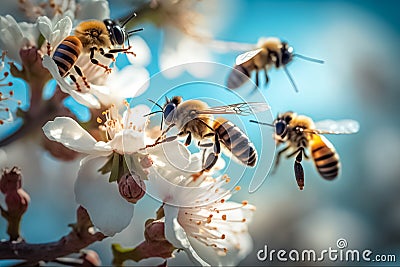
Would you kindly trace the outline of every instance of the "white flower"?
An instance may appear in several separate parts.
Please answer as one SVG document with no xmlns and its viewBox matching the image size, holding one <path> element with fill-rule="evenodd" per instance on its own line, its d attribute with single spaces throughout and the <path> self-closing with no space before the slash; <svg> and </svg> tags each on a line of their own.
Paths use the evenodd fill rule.
<svg viewBox="0 0 400 267">
<path fill-rule="evenodd" d="M 160 57 L 159 65 L 165 76 L 170 78 L 177 77 L 185 71 L 187 71 L 194 76 L 199 77 L 205 77 L 211 74 L 213 70 L 208 65 L 202 64 L 189 64 L 187 63 L 206 62 L 212 62 L 213 58 L 210 49 L 202 42 L 190 36 L 185 35 L 177 29 L 171 28 L 167 28 L 165 31 L 162 51 Z"/>
<path fill-rule="evenodd" d="M 76 4 L 74 0 L 57 0 L 51 1 L 29 0 L 25 0 L 23 1 L 12 1 L 16 4 L 13 6 L 18 5 L 18 12 L 12 12 L 17 16 L 22 19 L 27 19 L 31 21 L 35 21 L 38 17 L 42 16 L 46 16 L 52 18 L 58 15 L 69 16 L 72 20 L 74 17 L 74 13 L 76 9 Z"/>
<path fill-rule="evenodd" d="M 66 17 L 60 18 L 59 16 L 55 16 L 51 21 L 47 16 L 42 16 L 37 19 L 37 23 L 39 31 L 53 48 L 57 46 L 61 41 L 71 33 L 72 27 L 72 22 L 70 18 Z"/>
<path fill-rule="evenodd" d="M 110 18 L 110 12 L 109 5 L 107 0 L 84 0 L 80 1 L 75 12 L 75 19 L 79 21 L 82 21 L 91 19 L 102 20 Z"/>
<path fill-rule="evenodd" d="M 87 209 L 94 224 L 98 228 L 105 234 L 111 236 L 123 230 L 129 223 L 133 215 L 133 205 L 128 203 L 119 195 L 118 188 L 116 183 L 109 183 L 108 177 L 98 171 L 109 159 L 109 156 L 115 152 L 122 155 L 131 155 L 138 152 L 138 150 L 144 146 L 144 128 L 147 120 L 142 115 L 149 112 L 149 107 L 141 105 L 125 111 L 122 117 L 118 114 L 118 110 L 114 107 L 105 112 L 106 120 L 103 126 L 109 139 L 107 142 L 97 141 L 75 121 L 68 117 L 58 117 L 53 121 L 47 122 L 43 128 L 45 135 L 51 140 L 56 141 L 73 150 L 90 155 L 82 160 L 75 187 L 76 201 L 81 205 Z"/>
<path fill-rule="evenodd" d="M 74 0 L 54 0 L 51 5 L 50 1 L 32 0 L 16 1 L 12 0 L 13 3 L 8 3 L 12 1 L 5 1 L 7 5 L 6 9 L 13 11 L 12 13 L 17 15 L 20 19 L 27 19 L 34 21 L 41 16 L 45 16 L 51 18 L 61 15 L 70 17 L 72 20 L 81 21 L 91 19 L 95 19 L 102 20 L 110 17 L 110 13 L 108 3 L 106 0 L 82 0 L 78 3 Z"/>
<path fill-rule="evenodd" d="M 207 174 L 199 177 L 189 173 L 190 170 L 194 171 L 201 167 L 201 162 L 199 154 L 193 154 L 189 166 L 178 176 L 171 180 L 175 173 L 163 173 L 160 178 L 160 169 L 157 174 L 151 173 L 147 182 L 147 192 L 154 195 L 164 202 L 165 226 L 166 239 L 176 247 L 185 250 L 188 255 L 193 262 L 204 266 L 211 265 L 235 265 L 251 252 L 252 246 L 252 240 L 247 229 L 248 223 L 251 219 L 254 206 L 250 205 L 245 201 L 239 203 L 227 201 L 231 196 L 231 192 L 222 187 L 230 180 L 225 176 L 213 178 Z M 161 169 L 169 169 L 169 166 L 163 168 L 157 167 Z M 233 190 L 240 190 L 238 186 Z"/>
<path fill-rule="evenodd" d="M 7 57 L 17 62 L 17 63 L 21 63 L 21 59 L 19 53 L 22 48 L 30 46 L 36 46 L 39 35 L 39 32 L 35 24 L 26 23 L 26 22 L 17 23 L 13 17 L 9 15 L 4 16 L 6 17 L 0 16 L 0 49 L 7 52 Z"/>
</svg>

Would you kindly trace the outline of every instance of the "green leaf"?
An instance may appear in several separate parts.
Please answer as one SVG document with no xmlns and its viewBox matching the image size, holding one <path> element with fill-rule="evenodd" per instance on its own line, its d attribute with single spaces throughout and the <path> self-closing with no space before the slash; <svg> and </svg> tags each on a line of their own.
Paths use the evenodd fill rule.
<svg viewBox="0 0 400 267">
<path fill-rule="evenodd" d="M 113 159 L 113 155 L 114 154 L 110 155 L 107 161 L 102 167 L 97 170 L 100 172 L 102 173 L 100 174 L 106 174 L 110 172 L 111 172 L 112 168 Z"/>
<path fill-rule="evenodd" d="M 110 172 L 109 182 L 113 182 L 118 180 L 120 177 L 120 155 L 117 153 L 113 153 L 112 163 L 111 174 Z"/>
<path fill-rule="evenodd" d="M 45 38 L 41 33 L 38 38 L 38 47 L 40 48 L 44 43 L 46 40 Z"/>
</svg>

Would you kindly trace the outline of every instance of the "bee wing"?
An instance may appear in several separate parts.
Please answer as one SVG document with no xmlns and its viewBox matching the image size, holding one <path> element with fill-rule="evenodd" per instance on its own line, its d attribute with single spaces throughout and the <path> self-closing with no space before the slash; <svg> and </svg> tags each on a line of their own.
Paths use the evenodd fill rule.
<svg viewBox="0 0 400 267">
<path fill-rule="evenodd" d="M 207 40 L 206 44 L 214 50 L 218 52 L 220 52 L 224 53 L 234 51 L 243 52 L 252 50 L 257 49 L 257 45 L 255 44 L 236 42 L 232 42 L 213 40 Z"/>
<path fill-rule="evenodd" d="M 250 102 L 248 103 L 240 103 L 223 106 L 219 106 L 208 108 L 209 109 L 197 110 L 194 112 L 197 114 L 231 114 L 244 115 L 244 116 L 265 111 L 270 109 L 270 108 L 266 103 L 260 102 Z"/>
<path fill-rule="evenodd" d="M 330 120 L 324 120 L 315 123 L 315 128 L 310 131 L 317 134 L 350 134 L 357 133 L 359 130 L 359 124 L 357 121 L 353 120 L 342 120 L 338 121 Z"/>
<path fill-rule="evenodd" d="M 264 49 L 261 48 L 259 49 L 258 49 L 246 52 L 238 56 L 237 56 L 235 64 L 238 65 L 240 65 L 248 61 L 254 57 L 258 54 Z"/>
</svg>

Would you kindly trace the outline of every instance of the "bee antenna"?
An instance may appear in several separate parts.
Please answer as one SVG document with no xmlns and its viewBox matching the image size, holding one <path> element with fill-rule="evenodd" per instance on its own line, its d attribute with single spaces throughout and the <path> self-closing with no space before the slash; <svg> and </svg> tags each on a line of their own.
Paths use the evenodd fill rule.
<svg viewBox="0 0 400 267">
<path fill-rule="evenodd" d="M 142 116 L 145 117 L 158 113 L 163 112 L 162 110 L 161 110 L 157 110 L 159 111 L 156 111 L 149 113 L 145 115 Z"/>
<path fill-rule="evenodd" d="M 137 29 L 127 32 L 127 34 L 128 36 L 133 34 L 133 33 L 142 31 L 145 29 L 143 28 L 139 28 L 141 29 Z"/>
<path fill-rule="evenodd" d="M 162 131 L 163 126 L 163 122 L 164 116 L 163 114 L 161 121 L 160 130 Z"/>
<path fill-rule="evenodd" d="M 162 106 L 157 103 L 154 101 L 150 99 L 147 100 L 151 102 L 160 108 L 162 110 L 163 110 Z"/>
<path fill-rule="evenodd" d="M 309 57 L 299 54 L 295 54 L 292 56 L 295 56 L 307 61 L 308 61 L 320 64 L 324 64 L 324 61 L 322 60 Z"/>
<path fill-rule="evenodd" d="M 261 122 L 253 120 L 249 120 L 250 122 L 262 125 L 266 125 L 271 127 L 275 127 L 275 125 L 263 122 Z"/>
<path fill-rule="evenodd" d="M 126 19 L 121 26 L 122 29 L 131 19 L 132 19 L 138 15 L 134 12 L 131 16 Z"/>
<path fill-rule="evenodd" d="M 286 67 L 283 67 L 284 70 L 292 85 L 295 91 L 296 92 L 298 93 L 299 92 L 297 87 L 295 83 L 293 78 L 292 77 L 290 73 Z"/>
</svg>

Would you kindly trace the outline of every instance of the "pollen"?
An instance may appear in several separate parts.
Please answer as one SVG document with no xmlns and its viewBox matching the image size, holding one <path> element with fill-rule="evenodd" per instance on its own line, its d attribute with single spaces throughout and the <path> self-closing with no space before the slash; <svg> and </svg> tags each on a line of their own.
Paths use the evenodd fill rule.
<svg viewBox="0 0 400 267">
<path fill-rule="evenodd" d="M 227 219 L 227 215 L 225 214 L 223 215 L 222 216 L 222 220 L 226 220 Z"/>
<path fill-rule="evenodd" d="M 244 206 L 248 205 L 248 201 L 244 200 L 246 201 L 242 201 L 242 205 Z"/>
<path fill-rule="evenodd" d="M 241 187 L 240 186 L 236 186 L 235 189 L 235 191 L 237 191 L 241 190 Z"/>
<path fill-rule="evenodd" d="M 102 123 L 102 119 L 99 117 L 97 117 L 97 123 L 100 123 L 98 124 Z"/>
<path fill-rule="evenodd" d="M 225 239 L 226 238 L 225 234 L 222 234 L 221 239 Z"/>
</svg>

